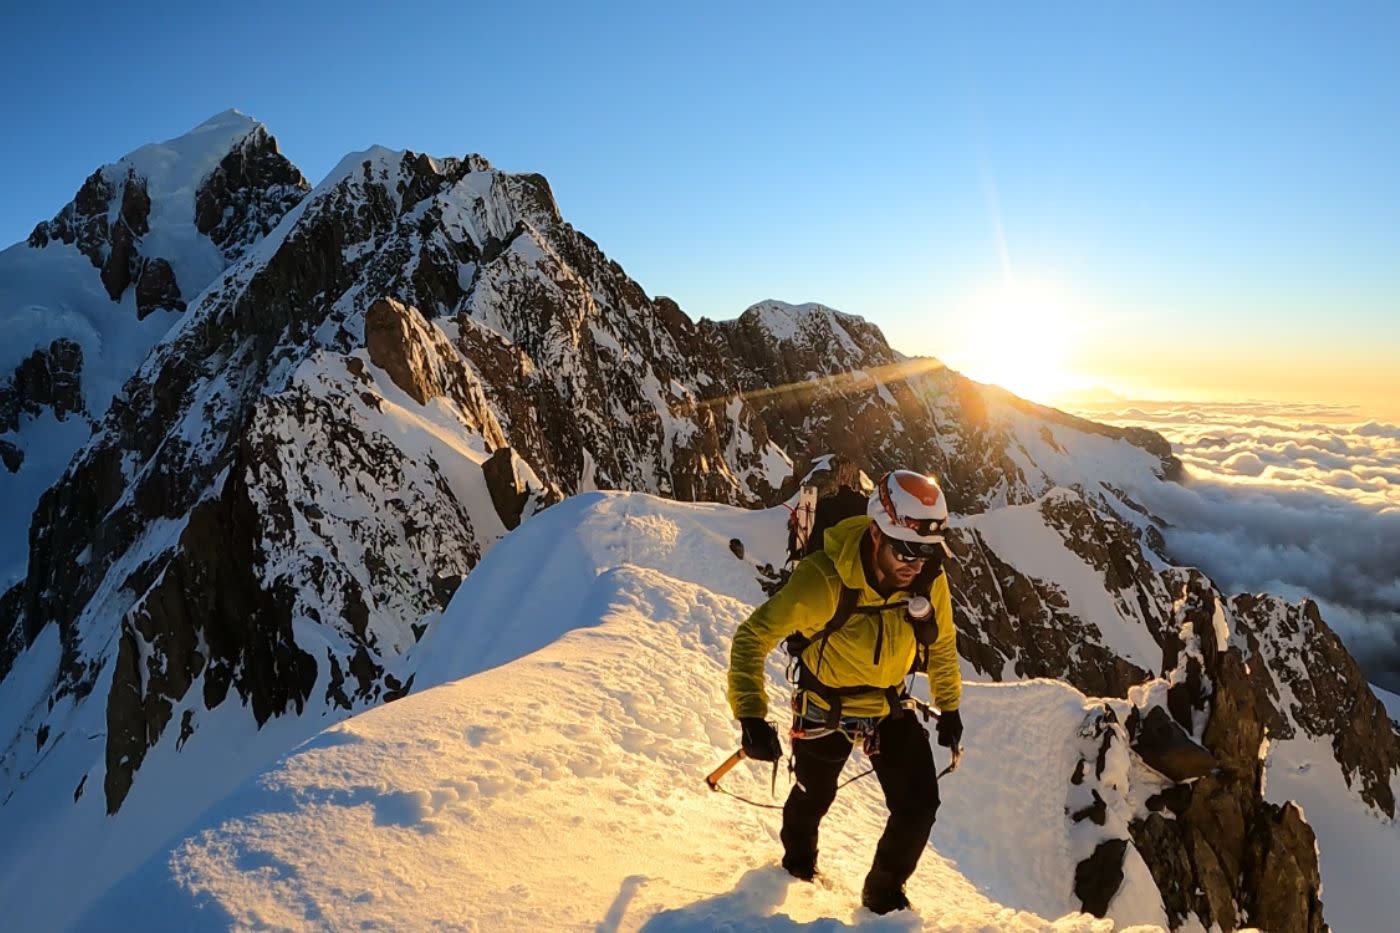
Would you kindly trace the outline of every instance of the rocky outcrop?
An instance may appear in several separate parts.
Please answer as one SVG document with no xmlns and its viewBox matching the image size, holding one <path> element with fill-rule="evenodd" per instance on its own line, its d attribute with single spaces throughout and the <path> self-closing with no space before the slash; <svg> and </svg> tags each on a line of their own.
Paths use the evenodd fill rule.
<svg viewBox="0 0 1400 933">
<path fill-rule="evenodd" d="M 1060 582 L 1032 577 L 1002 558 L 974 523 L 952 528 L 946 538 L 955 558 L 946 565 L 960 631 L 960 650 L 979 672 L 996 679 L 1046 677 L 1065 680 L 1090 696 L 1126 698 L 1129 688 L 1151 678 L 1151 671 L 1117 654 L 1095 622 L 1078 616 Z M 1171 602 L 1166 589 L 1148 561 L 1133 528 L 1109 512 L 1095 510 L 1084 498 L 1069 490 L 1056 490 L 1035 504 L 1036 517 L 1055 533 L 1069 554 L 1080 559 L 1100 576 L 1117 612 L 1106 624 L 1145 628 L 1156 640 L 1168 622 Z"/>
<path fill-rule="evenodd" d="M 311 187 L 300 171 L 280 153 L 276 139 L 260 124 L 226 155 L 215 169 L 203 180 L 195 194 L 195 227 L 218 246 L 229 263 L 238 261 L 250 246 L 270 233 L 288 212 L 303 199 Z"/>
<path fill-rule="evenodd" d="M 1363 800 L 1388 817 L 1394 817 L 1396 804 L 1391 782 L 1400 771 L 1400 742 L 1385 709 L 1368 686 L 1366 677 L 1334 631 L 1322 620 L 1316 604 L 1309 599 L 1293 605 L 1278 597 L 1241 593 L 1228 599 L 1228 608 L 1253 657 L 1263 662 L 1250 665 L 1250 679 L 1259 705 L 1269 711 L 1266 723 L 1273 738 L 1288 739 L 1298 732 L 1328 741 L 1348 783 L 1356 786 Z"/>
<path fill-rule="evenodd" d="M 138 319 L 143 319 L 155 310 L 162 309 L 181 311 L 186 309 L 174 271 L 167 260 L 160 258 L 141 260 L 137 273 L 135 297 Z"/>
<path fill-rule="evenodd" d="M 407 651 L 493 538 L 467 512 L 462 475 L 481 468 L 457 443 L 544 454 L 511 470 L 530 490 L 502 507 L 508 520 L 579 488 L 612 485 L 741 503 L 772 495 L 771 468 L 782 460 L 741 402 L 710 407 L 689 386 L 708 378 L 670 342 L 679 320 L 653 324 L 657 309 L 616 266 L 560 220 L 542 178 L 498 174 L 479 158 L 442 160 L 376 151 L 301 206 L 296 224 L 278 230 L 262 261 L 240 267 L 205 292 L 195 320 L 160 349 L 112 405 L 92 442 L 36 508 L 30 576 L 5 602 L 7 642 L 31 643 L 43 625 L 57 625 L 62 649 L 54 696 L 81 699 L 90 693 L 108 659 L 88 652 L 109 637 L 89 633 L 104 618 L 122 618 L 115 679 L 109 696 L 107 805 L 119 808 L 145 748 L 162 739 L 199 681 L 207 704 L 223 696 L 210 682 L 232 682 L 258 722 L 306 701 L 308 679 L 324 678 L 326 706 L 352 708 L 401 694 L 409 678 L 401 669 Z M 223 618 L 198 591 L 211 559 L 186 537 L 211 502 L 224 502 L 236 489 L 245 541 L 226 551 L 221 572 L 244 593 L 238 604 L 273 628 L 243 627 L 244 646 L 221 666 L 194 648 Z M 315 624 L 327 644 L 313 653 L 283 637 L 287 618 Z M 159 529 L 183 526 L 180 539 L 150 539 Z"/>
<path fill-rule="evenodd" d="M 263 587 L 258 570 L 266 563 L 259 534 L 260 519 L 243 478 L 255 466 L 258 450 L 247 444 L 218 498 L 200 503 L 192 511 L 175 550 L 138 569 L 145 593 L 122 619 L 114 673 L 107 700 L 106 767 L 104 785 L 107 813 L 118 811 L 149 748 L 160 739 L 178 706 L 195 707 L 185 702 L 192 685 L 202 682 L 201 706 L 211 710 L 222 703 L 232 685 L 260 726 L 272 716 L 302 711 L 316 678 L 316 659 L 296 645 L 292 629 L 295 590 L 284 580 L 270 588 Z"/>
<path fill-rule="evenodd" d="M 86 414 L 86 408 L 81 391 L 83 356 L 81 347 L 72 340 L 61 338 L 54 341 L 46 348 L 36 350 L 22 361 L 8 379 L 0 384 L 0 434 L 18 431 L 21 417 L 37 417 L 46 410 L 51 411 L 57 420 L 63 421 L 72 416 Z"/>
<path fill-rule="evenodd" d="M 1131 824 L 1132 837 L 1159 888 L 1174 927 L 1193 914 L 1206 927 L 1216 924 L 1225 931 L 1251 925 L 1274 931 L 1316 931 L 1325 929 L 1320 898 L 1320 879 L 1315 838 L 1291 805 L 1279 806 L 1263 799 L 1265 709 L 1258 704 L 1241 650 L 1230 643 L 1219 595 L 1204 578 L 1194 572 L 1168 572 L 1169 583 L 1178 588 L 1178 633 L 1168 640 L 1164 661 L 1170 688 L 1166 704 L 1179 725 L 1196 736 L 1221 764 L 1219 771 L 1161 797 L 1158 811 Z"/>
<path fill-rule="evenodd" d="M 41 249 L 54 241 L 74 245 L 100 272 L 101 280 L 110 298 L 117 302 L 142 270 L 143 259 L 139 251 L 140 239 L 150 232 L 149 224 L 151 203 L 145 180 L 129 167 L 118 182 L 111 179 L 119 170 L 114 166 L 109 169 L 100 169 L 88 178 L 73 200 L 51 220 L 38 224 L 28 239 L 28 246 Z M 110 220 L 116 203 L 115 218 Z"/>
<path fill-rule="evenodd" d="M 39 223 L 31 233 L 27 242 L 31 248 L 44 248 L 54 241 L 74 245 L 98 270 L 103 267 L 110 246 L 109 215 L 111 202 L 116 194 L 116 188 L 100 168 L 88 177 L 75 196 L 52 220 Z"/>
</svg>

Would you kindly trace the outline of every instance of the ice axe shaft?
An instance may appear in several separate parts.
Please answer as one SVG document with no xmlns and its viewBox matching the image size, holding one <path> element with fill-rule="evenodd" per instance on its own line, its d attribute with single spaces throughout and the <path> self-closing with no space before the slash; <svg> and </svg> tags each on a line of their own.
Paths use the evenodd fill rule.
<svg viewBox="0 0 1400 933">
<path fill-rule="evenodd" d="M 747 756 L 742 748 L 736 751 L 704 779 L 711 791 L 719 791 L 719 781 L 735 766 Z"/>
</svg>

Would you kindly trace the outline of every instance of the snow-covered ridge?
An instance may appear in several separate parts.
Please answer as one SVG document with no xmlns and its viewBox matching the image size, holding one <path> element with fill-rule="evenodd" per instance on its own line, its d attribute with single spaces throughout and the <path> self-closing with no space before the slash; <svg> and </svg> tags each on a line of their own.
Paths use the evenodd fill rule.
<svg viewBox="0 0 1400 933">
<path fill-rule="evenodd" d="M 823 852 L 829 887 L 791 886 L 775 868 L 777 818 L 705 791 L 699 778 L 731 749 L 735 739 L 722 696 L 729 635 L 762 594 L 750 563 L 734 560 L 729 538 L 770 561 L 782 548 L 780 514 L 680 505 L 640 497 L 589 495 L 549 510 L 491 553 L 421 644 L 424 682 L 443 684 L 329 730 L 238 791 L 85 915 L 81 928 L 119 928 L 141 904 L 160 903 L 162 930 L 214 915 L 219 925 L 344 926 L 363 921 L 398 929 L 477 924 L 485 928 L 584 928 L 609 920 L 614 929 L 678 929 L 732 922 L 746 925 L 859 921 L 857 885 L 883 816 L 877 784 L 862 781 L 842 793 L 828 821 Z M 945 781 L 945 816 L 910 894 L 929 920 L 949 929 L 1092 930 L 1099 922 L 1075 913 L 1065 804 L 1079 747 L 1074 735 L 1091 703 L 1064 685 L 1045 683 L 969 690 L 969 707 L 981 710 L 982 745 L 973 747 L 962 773 Z M 1152 919 L 1151 891 L 1139 877 L 1119 907 L 1119 919 Z M 766 796 L 765 774 L 745 767 L 728 779 L 738 793 Z M 894 919 L 891 928 L 911 929 L 918 918 Z M 551 587 L 523 586 L 544 574 Z"/>
<path fill-rule="evenodd" d="M 877 784 L 862 780 L 841 791 L 823 827 L 822 885 L 797 885 L 776 867 L 778 816 L 705 791 L 701 778 L 736 742 L 722 696 L 731 631 L 763 596 L 754 569 L 782 551 L 782 514 L 679 504 L 642 496 L 589 494 L 569 500 L 529 522 L 488 554 L 417 648 L 422 691 L 333 727 L 303 745 L 219 802 L 85 912 L 79 929 L 117 929 L 160 904 L 154 929 L 373 925 L 393 929 L 448 927 L 652 930 L 837 928 L 870 924 L 889 929 L 1097 931 L 1164 928 L 1169 921 L 1156 878 L 1128 835 L 1165 783 L 1128 754 L 1122 717 L 1137 703 L 1161 702 L 1169 683 L 1146 684 L 1132 701 L 1093 699 L 1055 681 L 967 685 L 963 705 L 970 728 L 964 765 L 940 785 L 943 803 L 929 848 L 908 889 L 919 913 L 877 920 L 858 909 L 858 886 L 885 813 Z M 1123 871 L 1102 921 L 1080 912 L 1079 862 L 1117 838 L 1124 848 Z M 760 800 L 767 796 L 767 770 L 743 765 L 725 780 L 733 791 Z M 1339 904 L 1333 923 L 1373 930 L 1383 904 Z M 1310 816 L 1326 819 L 1351 811 L 1333 787 L 1316 798 Z M 741 539 L 749 558 L 736 560 L 728 542 Z M 1351 866 L 1372 881 L 1383 866 Z M 782 668 L 775 657 L 768 674 L 779 685 Z M 848 774 L 867 766 L 857 754 Z"/>
<path fill-rule="evenodd" d="M 774 299 L 767 299 L 750 306 L 741 316 L 752 317 L 765 334 L 778 341 L 795 341 L 824 325 L 833 332 L 844 335 L 846 324 L 867 324 L 864 319 L 856 315 L 844 313 L 819 303 L 811 302 L 796 305 Z"/>
</svg>

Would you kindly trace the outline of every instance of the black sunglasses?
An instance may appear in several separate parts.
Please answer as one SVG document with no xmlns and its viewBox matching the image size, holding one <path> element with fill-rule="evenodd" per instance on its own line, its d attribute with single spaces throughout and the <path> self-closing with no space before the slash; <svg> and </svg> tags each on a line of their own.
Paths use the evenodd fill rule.
<svg viewBox="0 0 1400 933">
<path fill-rule="evenodd" d="M 899 539 L 886 535 L 885 540 L 889 544 L 891 552 L 899 562 L 908 564 L 935 558 L 943 554 L 941 541 L 935 542 L 915 542 Z"/>
</svg>

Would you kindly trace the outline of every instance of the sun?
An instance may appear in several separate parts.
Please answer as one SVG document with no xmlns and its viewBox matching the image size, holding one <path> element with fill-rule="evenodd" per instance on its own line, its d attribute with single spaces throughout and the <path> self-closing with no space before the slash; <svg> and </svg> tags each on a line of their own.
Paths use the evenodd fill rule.
<svg viewBox="0 0 1400 933">
<path fill-rule="evenodd" d="M 975 294 L 958 307 L 945 360 L 950 366 L 977 381 L 996 384 L 1026 399 L 1051 404 L 1058 396 L 1087 387 L 1089 381 L 1071 371 L 1068 362 L 1075 338 L 1084 326 L 1063 291 L 1043 284 L 1009 282 Z"/>
</svg>

